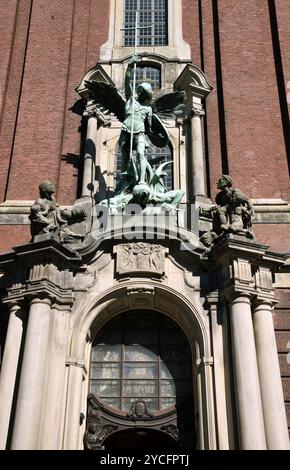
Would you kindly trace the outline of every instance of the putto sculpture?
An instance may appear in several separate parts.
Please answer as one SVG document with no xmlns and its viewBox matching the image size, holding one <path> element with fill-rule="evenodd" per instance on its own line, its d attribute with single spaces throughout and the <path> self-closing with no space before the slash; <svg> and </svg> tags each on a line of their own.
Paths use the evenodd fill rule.
<svg viewBox="0 0 290 470">
<path fill-rule="evenodd" d="M 134 71 L 138 58 L 134 53 L 128 65 L 125 77 L 125 98 L 115 86 L 104 82 L 90 81 L 85 82 L 91 96 L 97 106 L 101 106 L 105 113 L 113 113 L 123 124 L 119 140 L 120 149 L 122 153 L 121 176 L 121 181 L 119 186 L 116 190 L 113 198 L 102 201 L 101 205 L 107 206 L 111 213 L 119 212 L 130 203 L 137 203 L 144 207 L 149 204 L 159 207 L 166 212 L 174 210 L 181 200 L 184 194 L 183 190 L 167 191 L 162 179 L 167 175 L 164 167 L 173 162 L 167 162 L 155 170 L 151 166 L 146 157 L 146 150 L 149 146 L 149 140 L 157 147 L 161 148 L 167 145 L 169 140 L 167 131 L 162 121 L 167 118 L 182 115 L 185 109 L 184 102 L 184 92 L 174 92 L 166 94 L 153 101 L 153 91 L 151 85 L 146 82 L 140 84 L 137 88 L 137 93 L 135 97 L 134 82 Z"/>
<path fill-rule="evenodd" d="M 31 231 L 32 239 L 35 240 L 35 237 L 39 235 L 52 234 L 57 237 L 60 242 L 72 242 L 83 239 L 83 236 L 70 230 L 70 225 L 85 220 L 87 213 L 81 206 L 75 206 L 71 208 L 60 209 L 53 194 L 55 193 L 55 187 L 49 180 L 43 180 L 39 186 L 39 198 L 35 201 L 30 210 Z"/>
<path fill-rule="evenodd" d="M 252 231 L 252 221 L 254 216 L 254 212 L 252 202 L 238 189 L 233 187 L 233 179 L 228 175 L 223 175 L 217 182 L 217 187 L 220 191 L 215 198 L 216 205 L 208 209 L 202 208 L 200 210 L 200 215 L 210 218 L 213 223 L 213 227 L 211 231 L 204 233 L 201 237 L 201 241 L 205 246 L 210 247 L 217 239 L 230 234 L 240 235 L 250 239 L 254 239 L 254 235 Z"/>
</svg>

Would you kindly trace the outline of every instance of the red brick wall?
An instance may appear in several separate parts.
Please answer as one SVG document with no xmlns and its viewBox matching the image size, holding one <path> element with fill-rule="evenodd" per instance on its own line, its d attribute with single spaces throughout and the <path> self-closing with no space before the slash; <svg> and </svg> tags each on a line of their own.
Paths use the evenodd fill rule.
<svg viewBox="0 0 290 470">
<path fill-rule="evenodd" d="M 0 201 L 6 200 L 6 192 L 9 179 L 9 167 L 13 157 L 15 129 L 18 125 L 19 107 L 26 54 L 26 43 L 29 29 L 31 8 L 31 0 L 24 0 L 22 1 L 13 1 L 5 3 L 5 8 L 0 8 L 0 42 L 1 46 L 0 51 L 0 83 L 1 87 L 0 94 L 1 98 L 0 133 Z"/>
<path fill-rule="evenodd" d="M 290 236 L 289 238 L 290 227 L 288 223 L 283 225 L 279 224 L 257 224 L 252 227 L 257 241 L 263 243 L 268 244 L 270 250 L 282 253 L 290 253 Z"/>
<path fill-rule="evenodd" d="M 276 291 L 276 297 L 279 301 L 275 308 L 274 315 L 274 323 L 276 332 L 277 350 L 278 348 L 280 367 L 284 394 L 288 421 L 289 432 L 290 434 L 290 346 L 290 290 L 278 288 Z M 287 359 L 287 354 L 288 356 L 288 362 Z"/>
<path fill-rule="evenodd" d="M 212 8 L 211 0 L 201 0 L 202 25 L 202 45 L 204 53 L 204 70 L 215 89 L 207 101 L 207 116 L 210 177 L 212 192 L 215 193 L 215 183 L 218 175 L 221 171 L 221 153 L 218 129 L 223 129 L 217 113 L 218 107 L 216 93 L 219 87 L 223 96 L 225 132 L 227 159 L 229 173 L 233 176 L 235 184 L 243 189 L 245 193 L 254 198 L 280 198 L 289 200 L 289 176 L 279 101 L 268 6 L 267 0 L 218 0 L 218 12 Z M 278 19 L 283 18 L 280 25 L 281 45 L 285 70 L 285 81 L 290 80 L 289 57 L 287 46 L 290 42 L 289 14 L 288 2 L 281 0 L 277 2 Z M 184 35 L 194 49 L 193 23 L 187 17 L 184 21 Z M 184 0 L 184 13 L 188 9 L 195 10 L 199 0 Z M 217 36 L 219 41 L 221 74 L 217 84 L 217 74 L 219 70 Z"/>
<path fill-rule="evenodd" d="M 70 110 L 78 98 L 74 90 L 85 72 L 97 63 L 100 45 L 108 38 L 109 1 L 95 0 L 77 0 L 73 2 L 62 0 L 39 0 L 31 5 L 31 0 L 11 1 L 1 10 L 0 33 L 1 49 L 0 56 L 1 99 L 0 170 L 0 199 L 15 199 L 34 199 L 37 194 L 37 186 L 43 177 L 49 178 L 56 184 L 58 202 L 69 205 L 76 198 L 78 170 L 80 162 L 80 132 L 81 118 Z M 254 199 L 271 197 L 289 199 L 289 182 L 276 76 L 268 4 L 267 0 L 218 0 L 218 11 L 211 0 L 183 0 L 183 24 L 184 38 L 191 45 L 193 61 L 203 68 L 214 89 L 206 101 L 207 115 L 206 119 L 209 175 L 212 198 L 216 191 L 215 182 L 226 166 L 234 178 L 234 184 Z M 289 12 L 285 0 L 277 0 L 276 5 L 282 59 L 286 86 L 290 78 L 290 65 L 287 45 L 290 41 Z M 283 250 L 286 229 L 278 226 L 260 226 L 255 229 L 259 239 L 270 244 L 271 249 Z"/>
<path fill-rule="evenodd" d="M 0 225 L 0 253 L 6 252 L 11 250 L 11 248 L 19 244 L 23 244 L 29 242 L 31 238 L 30 229 L 30 225 Z"/>
<path fill-rule="evenodd" d="M 75 167 L 78 163 L 80 147 L 80 136 L 78 132 L 80 117 L 69 110 L 78 98 L 74 90 L 86 71 L 98 61 L 100 45 L 106 40 L 108 31 L 108 11 L 109 3 L 101 0 L 80 0 L 68 2 L 64 0 L 37 0 L 30 11 L 31 2 L 26 0 L 8 2 L 1 10 L 0 25 L 1 59 L 0 63 L 2 122 L 0 141 L 1 160 L 0 165 L 0 199 L 33 199 L 37 194 L 37 188 L 40 180 L 45 177 L 50 179 L 57 185 L 59 202 L 63 204 L 73 203 L 76 197 L 77 171 Z M 18 189 L 21 182 L 21 195 Z M 73 160 L 74 165 L 67 162 Z"/>
</svg>

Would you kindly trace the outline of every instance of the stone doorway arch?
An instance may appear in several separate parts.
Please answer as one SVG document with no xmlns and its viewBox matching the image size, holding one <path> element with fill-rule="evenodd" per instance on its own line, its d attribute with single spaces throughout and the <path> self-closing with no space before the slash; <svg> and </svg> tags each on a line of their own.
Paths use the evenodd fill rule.
<svg viewBox="0 0 290 470">
<path fill-rule="evenodd" d="M 192 302 L 182 294 L 170 287 L 152 280 L 144 279 L 143 282 L 133 281 L 124 281 L 98 297 L 96 297 L 76 314 L 76 320 L 72 336 L 70 356 L 74 358 L 74 362 L 69 365 L 68 375 L 67 400 L 64 445 L 64 449 L 83 449 L 83 439 L 86 428 L 84 419 L 79 425 L 80 415 L 84 417 L 87 415 L 87 399 L 89 392 L 88 383 L 91 351 L 92 343 L 98 331 L 113 317 L 123 312 L 144 307 L 161 313 L 175 321 L 184 333 L 190 345 L 193 361 L 192 375 L 197 396 L 196 419 L 197 449 L 216 449 L 216 441 L 215 416 L 212 376 L 212 365 L 210 335 L 204 312 L 199 305 Z"/>
</svg>

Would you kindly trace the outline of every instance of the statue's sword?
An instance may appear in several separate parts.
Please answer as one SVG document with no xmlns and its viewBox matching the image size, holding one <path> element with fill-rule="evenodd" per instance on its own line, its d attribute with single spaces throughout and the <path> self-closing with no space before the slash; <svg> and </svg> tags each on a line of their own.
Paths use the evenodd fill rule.
<svg viewBox="0 0 290 470">
<path fill-rule="evenodd" d="M 132 102 L 132 120 L 130 134 L 130 162 L 131 160 L 133 166 L 136 179 L 137 181 L 138 179 L 138 174 L 136 166 L 136 162 L 133 156 L 133 136 L 135 108 L 135 97 L 136 91 L 135 93 L 136 83 L 136 72 L 137 64 L 135 61 L 133 71 L 133 79 Z M 137 10 L 135 13 L 135 25 L 132 29 L 132 27 L 127 28 L 123 28 L 120 30 L 130 30 L 134 29 L 135 33 L 134 44 L 134 56 L 137 56 L 138 38 L 138 30 L 140 29 L 144 29 L 148 28 L 148 24 L 144 26 L 139 26 L 139 14 Z"/>
</svg>

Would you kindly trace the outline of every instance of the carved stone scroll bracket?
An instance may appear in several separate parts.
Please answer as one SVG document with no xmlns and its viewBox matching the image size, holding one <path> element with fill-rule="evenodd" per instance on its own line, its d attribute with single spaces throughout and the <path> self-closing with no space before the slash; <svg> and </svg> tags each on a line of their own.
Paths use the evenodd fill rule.
<svg viewBox="0 0 290 470">
<path fill-rule="evenodd" d="M 110 434 L 118 429 L 118 426 L 114 424 L 106 424 L 104 421 L 95 398 L 91 393 L 88 397 L 88 410 L 86 426 L 86 430 L 84 436 L 84 445 L 85 449 L 90 450 L 103 450 L 103 442 Z"/>
</svg>

